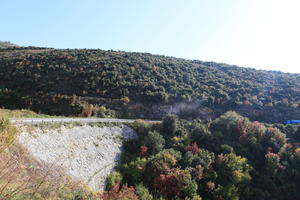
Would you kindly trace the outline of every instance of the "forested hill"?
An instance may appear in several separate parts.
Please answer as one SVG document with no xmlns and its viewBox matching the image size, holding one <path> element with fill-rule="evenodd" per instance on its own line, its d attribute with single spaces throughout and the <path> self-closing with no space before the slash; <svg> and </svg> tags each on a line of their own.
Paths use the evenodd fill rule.
<svg viewBox="0 0 300 200">
<path fill-rule="evenodd" d="M 18 47 L 18 46 L 10 42 L 6 41 L 5 42 L 1 41 L 0 42 L 0 48 L 7 48 Z"/>
<path fill-rule="evenodd" d="M 205 110 L 208 117 L 217 115 L 229 110 L 235 110 L 255 120 L 272 121 L 280 121 L 295 117 L 300 117 L 300 74 L 291 74 L 272 71 L 266 71 L 240 67 L 217 63 L 188 60 L 145 53 L 132 53 L 117 51 L 111 51 L 80 49 L 54 49 L 31 47 L 13 47 L 0 49 L 0 106 L 7 108 L 27 108 L 47 114 L 76 115 L 82 112 L 83 107 L 95 108 L 95 105 L 104 105 L 111 110 L 115 110 L 117 115 L 128 117 L 144 117 L 161 118 L 159 114 L 172 112 L 187 117 L 206 117 Z M 269 115 L 277 117 L 272 119 Z"/>
</svg>

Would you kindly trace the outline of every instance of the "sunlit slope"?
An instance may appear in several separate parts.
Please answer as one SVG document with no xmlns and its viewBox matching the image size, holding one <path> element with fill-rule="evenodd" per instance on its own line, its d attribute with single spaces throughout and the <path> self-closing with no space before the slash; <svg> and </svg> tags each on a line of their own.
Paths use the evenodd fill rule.
<svg viewBox="0 0 300 200">
<path fill-rule="evenodd" d="M 0 49 L 0 106 L 7 108 L 27 108 L 49 114 L 64 115 L 75 115 L 81 112 L 83 104 L 87 99 L 96 104 L 105 104 L 113 105 L 111 101 L 118 101 L 116 107 L 140 104 L 144 106 L 153 105 L 168 105 L 180 102 L 197 102 L 202 105 L 210 108 L 221 107 L 228 107 L 233 108 L 243 105 L 250 106 L 257 109 L 272 108 L 282 108 L 297 109 L 300 102 L 300 74 L 289 74 L 271 71 L 264 71 L 210 62 L 195 61 L 143 53 L 132 53 L 117 51 L 89 50 L 83 49 L 63 50 L 39 48 L 23 48 L 13 49 Z"/>
</svg>

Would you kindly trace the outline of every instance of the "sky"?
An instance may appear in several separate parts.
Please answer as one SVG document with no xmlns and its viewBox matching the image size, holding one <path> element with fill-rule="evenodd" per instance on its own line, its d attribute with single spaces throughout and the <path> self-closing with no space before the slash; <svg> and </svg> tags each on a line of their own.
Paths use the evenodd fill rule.
<svg viewBox="0 0 300 200">
<path fill-rule="evenodd" d="M 91 48 L 109 50 L 118 50 L 134 52 L 144 52 L 197 60 L 219 62 L 247 67 L 296 73 L 300 73 L 300 0 L 294 0 L 25 0 L 0 0 L 0 41 L 9 41 L 22 46 L 36 46 L 60 48 Z"/>
</svg>

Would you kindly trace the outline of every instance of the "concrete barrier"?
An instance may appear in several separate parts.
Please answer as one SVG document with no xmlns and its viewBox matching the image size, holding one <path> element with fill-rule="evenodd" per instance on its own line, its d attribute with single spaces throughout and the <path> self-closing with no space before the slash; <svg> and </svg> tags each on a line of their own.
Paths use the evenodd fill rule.
<svg viewBox="0 0 300 200">
<path fill-rule="evenodd" d="M 119 123 L 132 123 L 139 119 L 125 119 L 107 118 L 14 118 L 9 120 L 15 124 L 31 124 L 50 123 L 55 123 L 74 122 L 78 122 L 87 123 L 96 122 Z M 144 121 L 152 123 L 159 123 L 162 121 L 154 120 L 144 120 Z"/>
</svg>

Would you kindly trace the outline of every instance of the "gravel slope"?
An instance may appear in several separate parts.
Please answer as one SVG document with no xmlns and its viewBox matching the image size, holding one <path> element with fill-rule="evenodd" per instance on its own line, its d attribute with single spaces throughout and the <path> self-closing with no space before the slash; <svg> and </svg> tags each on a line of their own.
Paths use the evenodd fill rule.
<svg viewBox="0 0 300 200">
<path fill-rule="evenodd" d="M 93 127 L 87 125 L 70 128 L 62 127 L 61 129 L 55 130 L 48 130 L 46 131 L 38 128 L 32 131 L 28 131 L 28 128 L 22 127 L 21 132 L 16 142 L 22 144 L 32 155 L 36 159 L 47 164 L 54 164 L 62 167 L 67 174 L 76 179 L 81 180 L 89 185 L 93 190 L 103 190 L 105 185 L 105 181 L 107 177 L 118 163 L 122 150 L 122 140 L 126 140 L 133 139 L 137 137 L 136 133 L 130 128 L 126 126 L 116 127 Z"/>
</svg>

